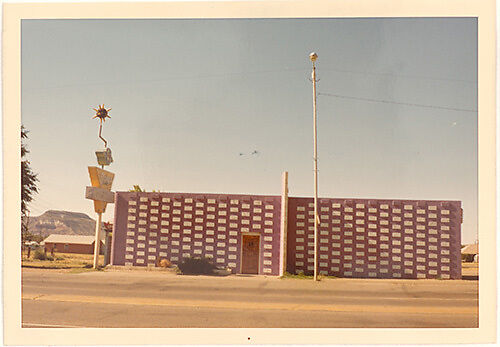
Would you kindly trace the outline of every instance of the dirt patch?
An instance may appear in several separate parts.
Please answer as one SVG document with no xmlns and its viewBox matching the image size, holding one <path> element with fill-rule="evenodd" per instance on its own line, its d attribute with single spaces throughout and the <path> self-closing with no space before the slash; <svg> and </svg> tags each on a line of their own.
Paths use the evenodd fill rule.
<svg viewBox="0 0 500 347">
<path fill-rule="evenodd" d="M 462 265 L 462 279 L 467 280 L 478 280 L 479 278 L 479 263 L 467 262 L 463 262 Z"/>
<path fill-rule="evenodd" d="M 24 268 L 51 269 L 62 269 L 85 268 L 92 268 L 93 264 L 93 255 L 89 254 L 56 253 L 53 258 L 55 260 L 43 260 L 33 259 L 33 255 L 28 259 L 24 254 L 21 261 L 21 266 Z M 103 264 L 104 258 L 101 254 L 99 257 L 99 264 Z"/>
</svg>

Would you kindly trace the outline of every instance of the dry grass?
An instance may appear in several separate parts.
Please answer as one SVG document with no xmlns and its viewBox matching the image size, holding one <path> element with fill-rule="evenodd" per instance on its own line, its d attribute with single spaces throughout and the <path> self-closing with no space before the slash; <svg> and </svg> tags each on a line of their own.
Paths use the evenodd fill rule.
<svg viewBox="0 0 500 347">
<path fill-rule="evenodd" d="M 479 274 L 479 263 L 469 262 L 462 262 L 462 276 L 478 276 Z"/>
<path fill-rule="evenodd" d="M 468 262 L 462 262 L 462 268 L 470 268 L 475 269 L 473 268 L 478 268 L 479 264 L 480 263 Z"/>
<path fill-rule="evenodd" d="M 43 260 L 33 259 L 34 252 L 31 252 L 31 255 L 29 259 L 27 257 L 27 252 L 23 252 L 22 257 L 22 267 L 44 268 L 49 269 L 83 269 L 87 268 L 92 267 L 93 263 L 93 255 L 91 254 L 60 253 L 54 253 L 54 260 Z M 100 254 L 99 259 L 99 264 L 103 264 L 104 260 L 104 256 Z M 49 251 L 46 255 L 50 255 Z"/>
</svg>

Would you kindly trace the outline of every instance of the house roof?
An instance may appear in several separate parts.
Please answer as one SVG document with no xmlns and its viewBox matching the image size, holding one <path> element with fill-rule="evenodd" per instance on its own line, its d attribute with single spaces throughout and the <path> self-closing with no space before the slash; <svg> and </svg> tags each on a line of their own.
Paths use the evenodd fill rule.
<svg viewBox="0 0 500 347">
<path fill-rule="evenodd" d="M 46 242 L 57 243 L 85 244 L 89 245 L 93 243 L 96 237 L 92 236 L 82 235 L 73 235 L 55 234 L 51 234 L 45 239 L 44 240 L 41 244 L 45 244 Z M 100 240 L 103 240 L 102 236 Z"/>
<path fill-rule="evenodd" d="M 462 248 L 461 251 L 462 254 L 478 254 L 478 244 L 471 244 Z"/>
</svg>

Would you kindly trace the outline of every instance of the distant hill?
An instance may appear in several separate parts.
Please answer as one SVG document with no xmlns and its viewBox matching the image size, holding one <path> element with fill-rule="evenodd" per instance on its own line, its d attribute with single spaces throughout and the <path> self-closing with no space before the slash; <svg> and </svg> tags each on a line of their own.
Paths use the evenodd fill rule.
<svg viewBox="0 0 500 347">
<path fill-rule="evenodd" d="M 83 213 L 65 211 L 49 210 L 39 216 L 31 216 L 29 219 L 29 225 L 28 227 L 30 232 L 36 235 L 41 235 L 45 237 L 51 234 L 82 235 L 95 235 L 95 221 L 87 215 Z"/>
</svg>

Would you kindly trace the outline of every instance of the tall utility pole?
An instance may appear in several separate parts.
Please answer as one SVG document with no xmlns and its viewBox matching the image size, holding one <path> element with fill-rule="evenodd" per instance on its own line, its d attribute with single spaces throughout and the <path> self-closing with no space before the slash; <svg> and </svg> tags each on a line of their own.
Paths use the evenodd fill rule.
<svg viewBox="0 0 500 347">
<path fill-rule="evenodd" d="M 318 180 L 317 157 L 317 128 L 316 95 L 316 79 L 315 62 L 318 56 L 315 52 L 311 52 L 309 56 L 312 63 L 312 72 L 313 94 L 313 126 L 314 150 L 313 154 L 314 170 L 314 281 L 317 281 L 317 273 L 318 261 L 317 256 L 318 240 L 318 223 L 319 219 L 318 212 Z"/>
</svg>

